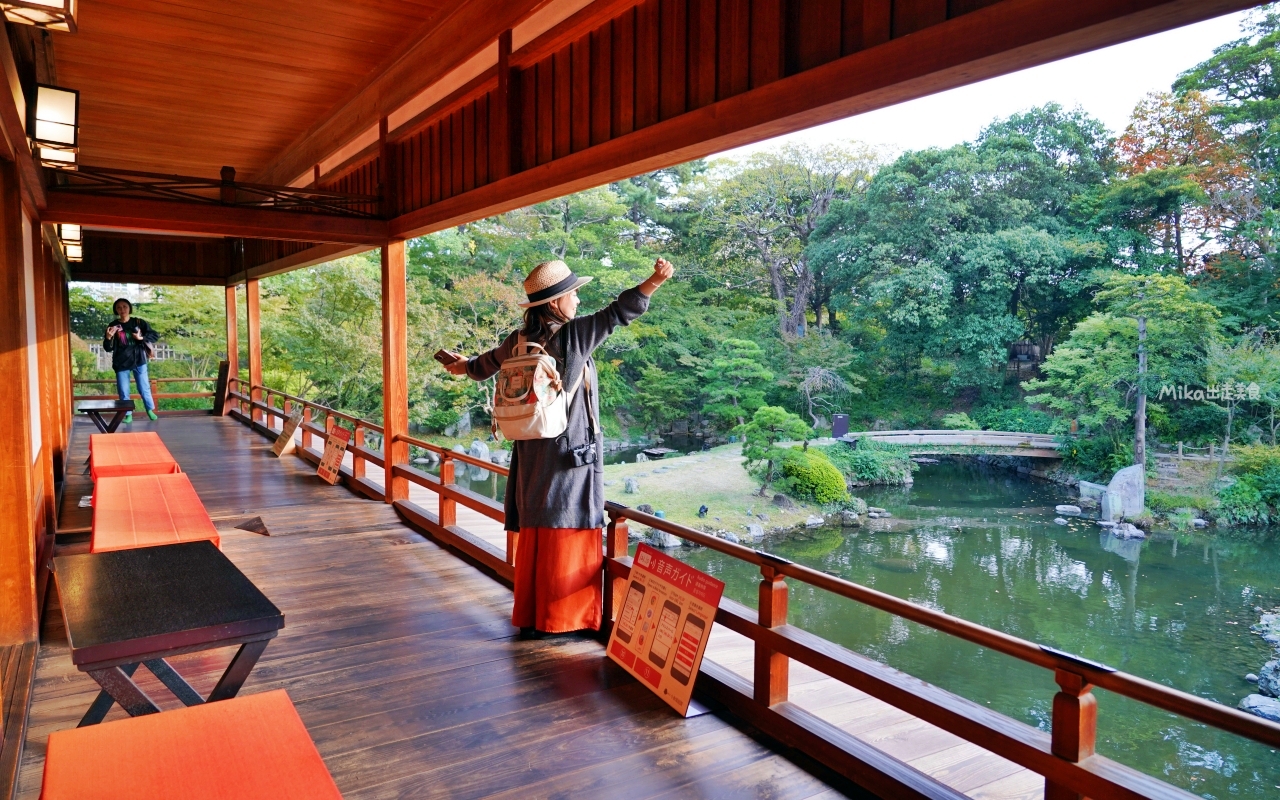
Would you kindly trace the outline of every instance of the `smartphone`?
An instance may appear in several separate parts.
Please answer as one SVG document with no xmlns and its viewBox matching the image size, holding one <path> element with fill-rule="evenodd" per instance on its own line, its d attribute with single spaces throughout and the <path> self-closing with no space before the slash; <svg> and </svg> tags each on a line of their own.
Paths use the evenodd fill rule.
<svg viewBox="0 0 1280 800">
<path fill-rule="evenodd" d="M 660 669 L 665 667 L 675 636 L 675 628 L 679 618 L 681 608 L 669 599 L 664 604 L 654 634 L 648 657 L 651 662 Z"/>
<path fill-rule="evenodd" d="M 686 619 L 681 633 L 679 637 L 675 655 L 670 673 L 673 678 L 683 685 L 687 685 L 692 675 L 695 658 L 705 632 L 706 622 L 691 613 Z"/>
<path fill-rule="evenodd" d="M 618 621 L 617 638 L 624 642 L 629 643 L 633 635 L 646 587 L 633 580 L 630 584 Z"/>
<path fill-rule="evenodd" d="M 451 355 L 442 349 L 436 351 L 433 356 L 436 361 L 443 365 L 448 365 L 453 363 L 459 359 L 459 357 Z"/>
</svg>

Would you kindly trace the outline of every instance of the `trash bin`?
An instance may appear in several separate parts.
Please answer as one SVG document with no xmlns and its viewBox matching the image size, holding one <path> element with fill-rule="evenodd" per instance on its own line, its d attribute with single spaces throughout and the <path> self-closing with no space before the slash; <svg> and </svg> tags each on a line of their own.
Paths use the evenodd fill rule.
<svg viewBox="0 0 1280 800">
<path fill-rule="evenodd" d="M 833 427 L 832 436 L 836 438 L 840 438 L 848 434 L 849 430 L 849 418 L 847 414 L 833 414 Z"/>
</svg>

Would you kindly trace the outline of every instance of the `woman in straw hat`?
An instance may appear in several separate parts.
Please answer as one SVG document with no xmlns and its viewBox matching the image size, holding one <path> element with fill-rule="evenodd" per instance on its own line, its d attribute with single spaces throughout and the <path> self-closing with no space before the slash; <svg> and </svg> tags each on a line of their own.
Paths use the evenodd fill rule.
<svg viewBox="0 0 1280 800">
<path fill-rule="evenodd" d="M 592 278 L 576 276 L 563 261 L 540 263 L 523 283 L 527 298 L 523 325 L 492 350 L 471 358 L 458 357 L 445 367 L 450 373 L 484 381 L 497 373 L 522 334 L 526 341 L 543 343 L 558 362 L 565 385 L 572 387 L 582 374 L 582 387 L 569 399 L 567 432 L 558 438 L 515 441 L 505 499 L 506 529 L 517 533 L 513 622 L 524 633 L 560 633 L 585 629 L 599 630 L 601 622 L 601 529 L 604 525 L 603 452 L 599 438 L 592 433 L 599 430 L 598 382 L 592 353 L 618 325 L 627 325 L 647 311 L 651 294 L 674 273 L 671 263 L 658 258 L 652 275 L 636 287 L 626 290 L 603 310 L 578 319 L 578 289 Z M 595 438 L 595 462 L 575 467 L 571 451 Z"/>
</svg>

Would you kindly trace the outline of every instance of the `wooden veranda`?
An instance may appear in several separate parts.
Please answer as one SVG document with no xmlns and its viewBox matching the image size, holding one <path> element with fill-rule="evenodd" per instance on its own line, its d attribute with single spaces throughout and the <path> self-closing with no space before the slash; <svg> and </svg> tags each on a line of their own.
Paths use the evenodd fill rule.
<svg viewBox="0 0 1280 800">
<path fill-rule="evenodd" d="M 14 786 L 25 740 L 36 759 L 41 731 L 58 724 L 57 689 L 32 680 L 50 594 L 47 567 L 74 512 L 59 517 L 81 469 L 74 449 L 68 282 L 74 280 L 226 286 L 227 348 L 238 376 L 237 318 L 247 317 L 248 368 L 227 408 L 261 430 L 291 402 L 263 384 L 257 282 L 272 275 L 377 247 L 382 259 L 383 416 L 377 424 L 315 409 L 308 437 L 335 423 L 357 429 L 350 487 L 369 498 L 348 527 L 339 513 L 322 535 L 261 539 L 230 532 L 228 550 L 263 586 L 302 604 L 295 619 L 346 588 L 332 571 L 291 567 L 290 547 L 369 553 L 360 566 L 380 591 L 338 610 L 352 625 L 431 625 L 431 613 L 405 606 L 438 591 L 467 597 L 484 624 L 500 622 L 503 590 L 402 527 L 408 523 L 500 580 L 509 578 L 510 541 L 482 534 L 493 509 L 463 491 L 417 472 L 409 462 L 404 241 L 517 207 L 806 127 L 1248 7 L 1254 0 L 410 0 L 197 3 L 151 0 L 79 0 L 69 32 L 6 21 L 0 49 L 7 90 L 0 92 L 0 299 L 12 316 L 0 329 L 0 369 L 9 389 L 0 408 L 0 673 L 4 731 L 0 741 L 0 793 Z M 1179 792 L 1092 755 L 1091 685 L 1103 686 L 1194 719 L 1280 745 L 1277 728 L 1008 639 L 966 627 L 741 548 L 730 553 L 762 568 L 761 608 L 724 607 L 717 623 L 747 638 L 750 670 L 703 674 L 707 699 L 751 729 L 752 742 L 718 717 L 689 723 L 707 732 L 696 773 L 659 758 L 643 793 L 701 794 L 702 780 L 739 757 L 735 781 L 785 775 L 799 797 L 858 785 L 886 796 L 912 792 L 942 796 L 955 788 L 902 769 L 903 759 L 866 746 L 835 724 L 809 719 L 789 699 L 788 664 L 801 663 L 1034 773 L 1050 797 L 1177 796 Z M 1052 671 L 1058 686 L 1052 733 L 1038 736 L 938 693 L 913 699 L 901 676 L 886 674 L 785 624 L 787 580 L 805 582 L 1005 651 Z M 228 514 L 308 504 L 313 489 L 283 478 L 256 485 L 231 451 L 244 448 L 244 432 L 225 419 L 174 421 L 174 433 L 226 458 L 210 459 L 206 501 Z M 596 662 L 593 697 L 604 725 L 641 725 L 618 739 L 691 753 L 658 732 L 678 730 Z M 39 86 L 78 91 L 75 150 L 53 150 L 35 124 Z M 470 651 L 493 669 L 495 686 L 539 660 L 497 634 Z M 488 755 L 516 757 L 530 740 L 480 714 L 473 729 Z M 611 580 L 626 573 L 626 513 L 614 508 L 606 560 Z M 584 792 L 615 769 L 599 760 L 575 773 Z M 494 790 L 518 792 L 527 775 L 493 769 Z M 600 660 L 586 641 L 560 647 L 557 657 Z M 290 664 L 309 664 L 300 639 L 277 649 Z M 47 628 L 42 669 L 54 669 L 57 629 Z M 384 446 L 367 446 L 360 431 L 377 433 Z"/>
</svg>

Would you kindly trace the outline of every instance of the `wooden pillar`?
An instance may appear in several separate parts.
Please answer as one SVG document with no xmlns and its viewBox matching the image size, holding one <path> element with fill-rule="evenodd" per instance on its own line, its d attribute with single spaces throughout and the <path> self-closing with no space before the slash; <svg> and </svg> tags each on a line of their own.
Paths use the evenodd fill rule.
<svg viewBox="0 0 1280 800">
<path fill-rule="evenodd" d="M 259 289 L 258 280 L 250 279 L 246 281 L 246 303 L 249 370 L 250 396 L 253 401 L 259 399 L 257 387 L 262 384 L 262 358 L 259 301 Z M 262 412 L 254 407 L 251 412 L 252 420 L 257 421 L 262 420 Z"/>
<path fill-rule="evenodd" d="M 789 683 L 789 658 L 783 654 L 773 651 L 756 641 L 755 646 L 754 684 L 754 697 L 757 702 L 770 706 L 787 700 Z M 762 578 L 759 588 L 759 625 L 771 628 L 786 624 L 788 605 L 788 590 L 782 575 L 769 566 L 761 567 Z"/>
<path fill-rule="evenodd" d="M 1093 756 L 1095 749 L 1097 712 L 1095 696 L 1091 692 L 1092 686 L 1080 675 L 1058 668 L 1055 672 L 1055 680 L 1061 689 L 1053 699 L 1052 716 L 1051 750 L 1054 755 L 1074 764 Z M 1048 800 L 1084 800 L 1079 792 L 1057 784 L 1046 778 L 1044 798 Z"/>
<path fill-rule="evenodd" d="M 409 499 L 409 486 L 407 479 L 393 475 L 394 465 L 408 463 L 409 445 L 398 437 L 408 435 L 407 304 L 407 283 L 404 241 L 392 241 L 382 247 L 381 254 L 383 345 L 383 391 L 384 399 L 383 422 L 384 431 L 383 442 L 385 500 L 390 503 L 398 499 Z"/>
<path fill-rule="evenodd" d="M 608 569 L 609 560 L 625 558 L 629 550 L 629 529 L 626 519 L 616 516 L 610 511 L 610 519 L 606 529 L 604 580 L 602 597 L 603 605 L 601 635 L 606 641 L 610 634 L 614 616 L 619 607 L 619 601 L 626 586 L 625 580 L 610 577 Z M 509 539 L 509 561 L 514 564 L 514 550 Z"/>
<path fill-rule="evenodd" d="M 225 286 L 225 335 L 226 359 L 228 363 L 228 379 L 234 379 L 234 384 L 229 380 L 229 385 L 234 385 L 237 391 L 241 391 L 242 387 L 238 384 L 239 374 L 239 348 L 237 303 L 236 299 L 237 285 Z M 229 415 L 232 409 L 238 407 L 235 403 L 227 403 L 223 404 L 222 415 Z"/>
<path fill-rule="evenodd" d="M 11 324 L 0 325 L 0 373 L 6 380 L 5 402 L 0 404 L 0 645 L 33 641 L 38 635 L 35 576 L 35 513 L 38 507 L 31 435 L 30 382 L 28 340 L 24 226 L 17 169 L 14 163 L 0 161 L 0 304 L 11 312 Z"/>
</svg>

